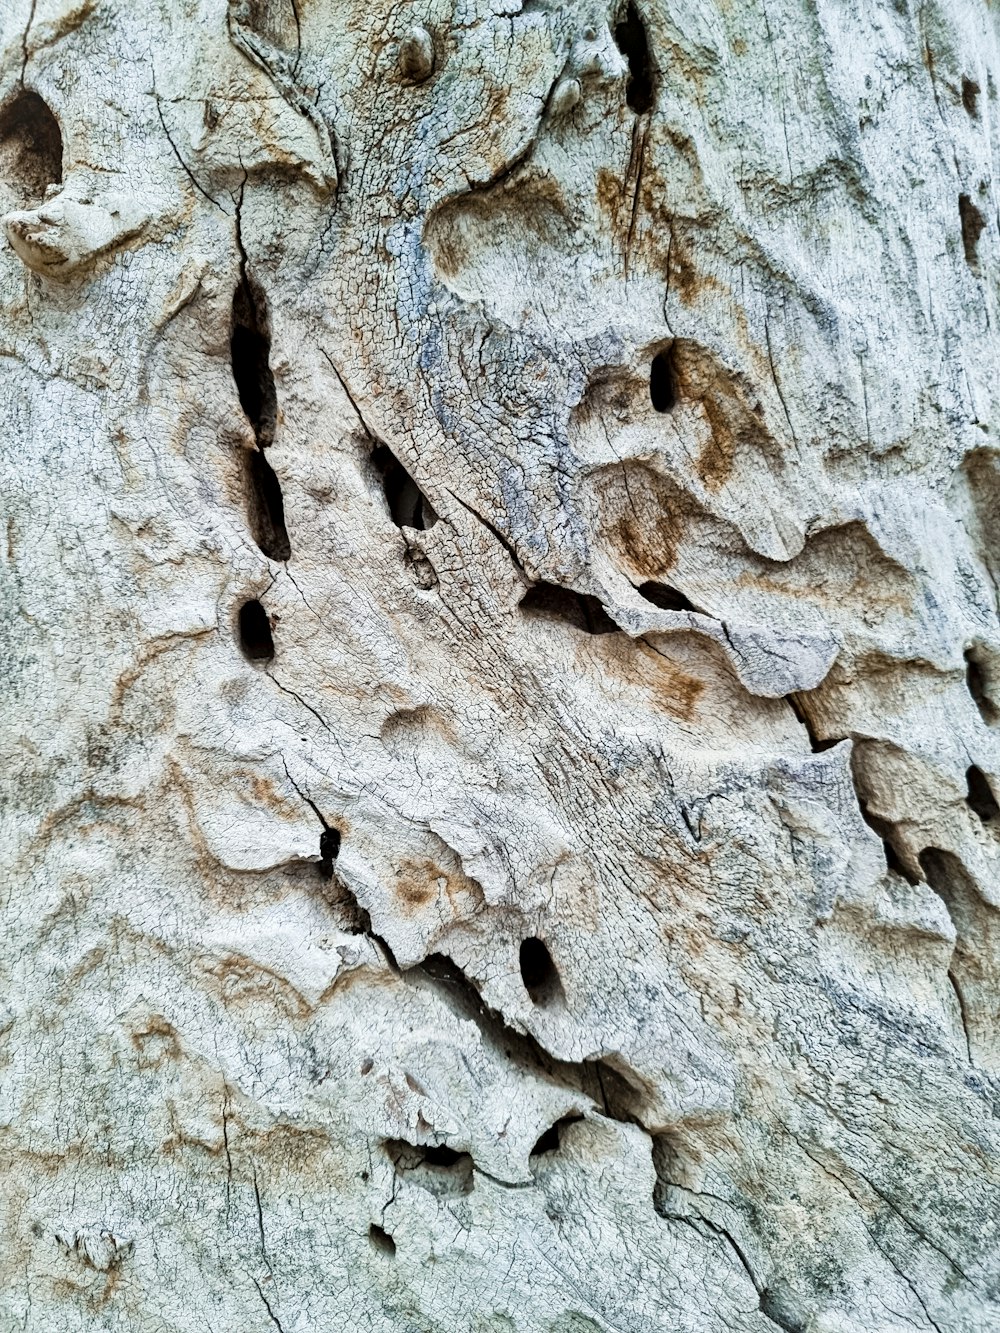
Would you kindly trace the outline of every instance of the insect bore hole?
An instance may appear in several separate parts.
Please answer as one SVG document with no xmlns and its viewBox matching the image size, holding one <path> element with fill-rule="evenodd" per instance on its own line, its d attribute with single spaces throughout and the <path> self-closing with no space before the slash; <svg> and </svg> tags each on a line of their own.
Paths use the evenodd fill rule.
<svg viewBox="0 0 1000 1333">
<path fill-rule="evenodd" d="M 253 599 L 242 604 L 239 613 L 239 635 L 242 652 L 247 659 L 254 662 L 272 661 L 275 651 L 270 621 L 267 613 L 259 600 Z"/>
</svg>

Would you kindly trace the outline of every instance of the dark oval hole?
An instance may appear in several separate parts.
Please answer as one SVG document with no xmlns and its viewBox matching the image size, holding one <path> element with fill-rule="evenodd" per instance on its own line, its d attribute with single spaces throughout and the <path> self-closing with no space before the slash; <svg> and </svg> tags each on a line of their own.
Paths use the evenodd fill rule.
<svg viewBox="0 0 1000 1333">
<path fill-rule="evenodd" d="M 990 726 L 996 721 L 997 710 L 989 695 L 987 680 L 981 663 L 977 657 L 975 647 L 970 647 L 965 652 L 967 687 L 984 721 Z"/>
<path fill-rule="evenodd" d="M 257 283 L 245 271 L 233 296 L 230 346 L 232 371 L 241 405 L 253 429 L 259 447 L 265 448 L 273 441 L 277 419 L 277 399 L 274 381 L 269 362 L 271 342 L 270 327 L 266 297 Z"/>
<path fill-rule="evenodd" d="M 453 1197 L 471 1193 L 474 1187 L 475 1164 L 470 1153 L 452 1149 L 445 1145 L 414 1145 L 402 1140 L 387 1140 L 384 1145 L 387 1154 L 398 1172 L 423 1188 L 442 1197 Z"/>
<path fill-rule="evenodd" d="M 614 30 L 614 40 L 629 66 L 629 75 L 626 87 L 626 103 L 637 114 L 643 114 L 651 110 L 654 102 L 654 79 L 646 30 L 634 0 L 630 0 L 623 15 L 616 24 Z"/>
<path fill-rule="evenodd" d="M 261 602 L 255 599 L 242 604 L 239 613 L 239 626 L 240 642 L 243 653 L 250 661 L 265 661 L 273 659 L 275 650 L 269 618 Z"/>
<path fill-rule="evenodd" d="M 978 245 L 979 239 L 986 225 L 985 219 L 981 211 L 967 193 L 959 196 L 959 207 L 963 248 L 966 261 L 970 267 L 976 267 L 978 263 Z"/>
<path fill-rule="evenodd" d="M 438 518 L 429 502 L 410 475 L 387 447 L 382 443 L 372 451 L 372 460 L 381 475 L 383 488 L 391 517 L 396 526 L 425 530 L 433 526 Z"/>
<path fill-rule="evenodd" d="M 339 853 L 341 842 L 341 833 L 337 828 L 325 827 L 320 837 L 320 858 L 319 869 L 324 878 L 328 879 L 332 878 L 334 863 Z"/>
<path fill-rule="evenodd" d="M 283 497 L 279 480 L 262 449 L 241 451 L 245 456 L 245 485 L 249 526 L 255 542 L 264 555 L 275 561 L 287 561 L 291 555 L 290 542 L 285 524 Z"/>
<path fill-rule="evenodd" d="M 966 77 L 962 80 L 962 100 L 964 108 L 971 117 L 978 119 L 978 98 L 981 90 L 979 83 Z"/>
<path fill-rule="evenodd" d="M 461 1153 L 444 1145 L 431 1145 L 423 1148 L 423 1160 L 429 1164 L 447 1169 L 457 1165 L 470 1155 L 466 1153 Z"/>
<path fill-rule="evenodd" d="M 657 412 L 668 413 L 675 407 L 677 400 L 676 374 L 673 362 L 673 350 L 669 349 L 657 353 L 651 362 L 649 387 L 652 405 Z"/>
<path fill-rule="evenodd" d="M 661 609 L 675 611 L 685 611 L 698 612 L 698 610 L 683 593 L 676 589 L 664 584 L 648 581 L 639 586 L 637 590 L 644 599 Z"/>
<path fill-rule="evenodd" d="M 547 947 L 539 937 L 530 937 L 521 942 L 519 953 L 519 960 L 521 979 L 534 1005 L 542 1005 L 550 1003 L 562 994 L 562 987 L 558 972 Z"/>
<path fill-rule="evenodd" d="M 34 91 L 23 89 L 0 112 L 0 177 L 17 195 L 20 203 L 33 203 L 42 199 L 48 185 L 62 183 L 63 148 L 61 132 L 56 118 L 44 100 Z"/>
<path fill-rule="evenodd" d="M 983 823 L 988 823 L 1000 814 L 1000 809 L 986 776 L 976 765 L 969 767 L 966 773 L 967 785 L 967 803 Z"/>
<path fill-rule="evenodd" d="M 562 1131 L 568 1126 L 582 1120 L 583 1116 L 579 1114 L 571 1114 L 561 1118 L 542 1133 L 528 1156 L 535 1157 L 556 1151 L 560 1148 Z"/>
<path fill-rule="evenodd" d="M 389 1257 L 395 1256 L 396 1246 L 392 1237 L 385 1229 L 373 1223 L 369 1228 L 369 1240 L 373 1247 Z"/>
<path fill-rule="evenodd" d="M 520 602 L 520 608 L 528 614 L 546 620 L 563 622 L 592 635 L 619 633 L 619 627 L 608 615 L 599 600 L 592 596 L 578 593 L 547 582 L 538 582 L 530 588 Z"/>
</svg>

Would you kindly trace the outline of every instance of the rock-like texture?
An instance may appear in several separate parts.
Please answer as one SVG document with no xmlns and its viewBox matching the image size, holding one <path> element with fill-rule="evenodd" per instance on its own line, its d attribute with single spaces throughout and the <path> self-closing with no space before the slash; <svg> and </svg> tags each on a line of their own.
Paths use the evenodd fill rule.
<svg viewBox="0 0 1000 1333">
<path fill-rule="evenodd" d="M 0 355 L 4 464 L 4 920 L 0 1030 L 0 1330 L 255 1333 L 647 1333 L 986 1333 L 1000 1327 L 1000 805 L 1000 530 L 997 11 L 985 0 L 157 0 L 8 0 L 0 13 Z"/>
</svg>

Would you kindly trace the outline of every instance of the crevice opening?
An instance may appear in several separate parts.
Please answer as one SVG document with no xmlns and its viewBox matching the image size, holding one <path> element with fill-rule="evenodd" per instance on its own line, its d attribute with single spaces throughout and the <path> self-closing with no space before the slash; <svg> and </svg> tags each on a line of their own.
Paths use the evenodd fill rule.
<svg viewBox="0 0 1000 1333">
<path fill-rule="evenodd" d="M 262 450 L 273 442 L 277 421 L 277 399 L 274 381 L 269 362 L 271 343 L 269 314 L 265 295 L 257 283 L 244 270 L 233 296 L 230 349 L 232 371 L 242 408 L 254 431 L 256 442 Z"/>
<path fill-rule="evenodd" d="M 1000 813 L 1000 809 L 985 773 L 973 764 L 966 771 L 967 789 L 967 804 L 984 824 L 993 821 Z"/>
<path fill-rule="evenodd" d="M 979 119 L 978 100 L 981 90 L 979 83 L 965 76 L 962 82 L 962 103 L 969 116 L 975 119 Z"/>
<path fill-rule="evenodd" d="M 400 528 L 407 527 L 419 530 L 429 529 L 437 520 L 437 515 L 417 484 L 386 445 L 380 444 L 372 451 L 372 460 L 381 476 L 383 489 L 392 521 Z"/>
<path fill-rule="evenodd" d="M 528 1156 L 535 1157 L 556 1152 L 560 1148 L 562 1131 L 571 1124 L 581 1121 L 584 1117 L 578 1113 L 564 1116 L 546 1129 L 539 1137 Z"/>
<path fill-rule="evenodd" d="M 396 1245 L 391 1235 L 382 1227 L 373 1223 L 369 1228 L 369 1240 L 373 1248 L 390 1257 L 394 1257 L 396 1253 Z"/>
<path fill-rule="evenodd" d="M 635 114 L 644 114 L 652 109 L 654 102 L 654 79 L 647 32 L 634 0 L 630 0 L 622 16 L 614 26 L 614 40 L 628 64 L 629 74 L 626 89 L 626 103 Z"/>
<path fill-rule="evenodd" d="M 333 875 L 334 863 L 339 853 L 341 842 L 341 834 L 338 829 L 326 826 L 321 834 L 319 846 L 320 854 L 319 870 L 324 879 L 331 879 Z"/>
<path fill-rule="evenodd" d="M 978 267 L 978 247 L 979 239 L 986 225 L 985 217 L 967 193 L 959 196 L 959 208 L 962 239 L 965 259 L 970 268 Z"/>
<path fill-rule="evenodd" d="M 677 404 L 677 381 L 672 348 L 657 353 L 651 361 L 649 382 L 650 398 L 654 409 L 660 413 L 669 413 Z"/>
<path fill-rule="evenodd" d="M 275 561 L 287 561 L 292 553 L 285 523 L 283 496 L 279 479 L 262 450 L 243 450 L 245 457 L 245 488 L 249 526 L 255 542 L 264 555 Z"/>
<path fill-rule="evenodd" d="M 539 937 L 530 937 L 522 941 L 519 952 L 519 963 L 522 982 L 533 1004 L 538 1005 L 547 1005 L 562 996 L 562 987 L 558 972 L 550 953 L 544 942 Z"/>
<path fill-rule="evenodd" d="M 519 603 L 520 609 L 530 616 L 555 622 L 565 622 L 591 635 L 599 635 L 619 632 L 619 626 L 610 618 L 598 598 L 545 582 L 538 582 L 529 589 Z"/>
<path fill-rule="evenodd" d="M 638 586 L 637 590 L 643 598 L 660 609 L 672 611 L 686 611 L 698 613 L 698 608 L 680 591 L 668 585 L 652 581 L 648 581 Z"/>
<path fill-rule="evenodd" d="M 259 600 L 252 599 L 242 605 L 239 612 L 239 632 L 241 649 L 249 661 L 268 661 L 274 658 L 275 652 L 270 621 L 266 611 Z"/>
<path fill-rule="evenodd" d="M 965 651 L 966 671 L 966 686 L 982 718 L 989 726 L 997 720 L 998 711 L 990 696 L 987 676 L 982 663 L 979 659 L 975 647 L 970 647 Z"/>
<path fill-rule="evenodd" d="M 63 176 L 63 148 L 61 131 L 55 116 L 44 100 L 31 89 L 21 89 L 0 112 L 0 177 L 17 196 L 20 204 L 34 203 L 42 200 L 48 185 L 61 183 Z"/>
</svg>

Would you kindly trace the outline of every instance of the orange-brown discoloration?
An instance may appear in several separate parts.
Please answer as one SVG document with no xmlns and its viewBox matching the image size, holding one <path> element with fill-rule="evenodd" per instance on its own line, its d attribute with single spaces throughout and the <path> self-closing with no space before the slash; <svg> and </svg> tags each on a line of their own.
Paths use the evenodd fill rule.
<svg viewBox="0 0 1000 1333">
<path fill-rule="evenodd" d="M 604 516 L 604 535 L 623 565 L 630 568 L 641 578 L 657 578 L 666 575 L 674 565 L 677 547 L 682 536 L 686 511 L 682 493 L 666 479 L 641 462 L 628 462 L 607 468 L 598 479 L 598 501 Z"/>
<path fill-rule="evenodd" d="M 405 860 L 399 863 L 396 890 L 406 906 L 413 908 L 421 908 L 437 897 L 442 886 L 439 882 L 448 878 L 443 871 L 430 860 Z"/>
<path fill-rule="evenodd" d="M 596 657 L 605 673 L 626 687 L 638 687 L 650 695 L 657 710 L 677 720 L 688 721 L 693 717 L 698 700 L 704 688 L 702 681 L 687 674 L 661 650 L 656 649 L 644 639 L 631 640 L 622 634 L 583 639 L 579 651 L 587 657 L 586 669 L 591 670 Z"/>
<path fill-rule="evenodd" d="M 741 376 L 729 370 L 706 348 L 690 340 L 677 340 L 673 345 L 672 356 L 679 401 L 699 405 L 711 432 L 711 439 L 703 446 L 698 459 L 699 475 L 708 489 L 715 491 L 731 477 L 740 449 L 777 458 L 775 442 L 765 426 L 759 403 L 749 392 Z"/>
<path fill-rule="evenodd" d="M 138 1054 L 138 1061 L 140 1068 L 151 1068 L 171 1059 L 179 1059 L 181 1052 L 181 1046 L 175 1029 L 162 1015 L 154 1014 L 149 1016 L 141 1026 L 130 1033 L 131 1041 Z"/>
<path fill-rule="evenodd" d="M 640 639 L 635 644 L 642 656 L 638 659 L 636 674 L 642 684 L 650 693 L 657 707 L 671 716 L 686 721 L 691 720 L 696 710 L 697 703 L 704 689 L 704 684 L 701 680 L 687 675 L 659 651 Z"/>
<path fill-rule="evenodd" d="M 885 555 L 861 523 L 852 523 L 817 534 L 809 539 L 801 554 L 793 562 L 775 567 L 762 563 L 735 576 L 734 585 L 836 608 L 863 600 L 871 611 L 883 616 L 887 610 L 912 611 L 916 587 L 909 572 Z"/>
<path fill-rule="evenodd" d="M 230 954 L 222 958 L 203 958 L 196 962 L 197 969 L 216 992 L 226 1008 L 259 1001 L 262 997 L 290 1016 L 303 1018 L 312 1010 L 305 997 L 282 976 L 252 959 L 236 954 Z"/>
</svg>

